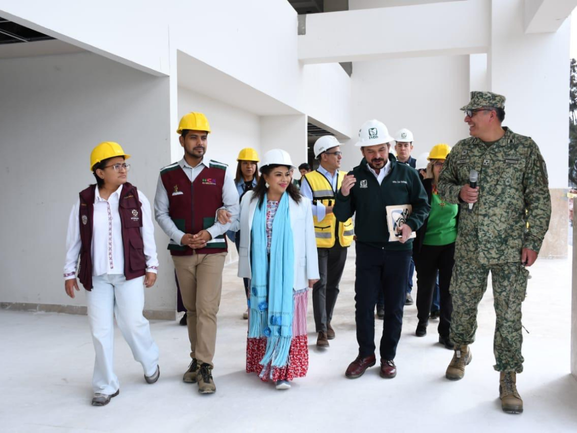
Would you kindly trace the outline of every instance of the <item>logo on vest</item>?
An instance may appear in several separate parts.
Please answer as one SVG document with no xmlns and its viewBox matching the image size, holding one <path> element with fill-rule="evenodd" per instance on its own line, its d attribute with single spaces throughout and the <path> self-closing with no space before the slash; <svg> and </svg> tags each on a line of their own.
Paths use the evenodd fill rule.
<svg viewBox="0 0 577 433">
<path fill-rule="evenodd" d="M 217 184 L 216 179 L 212 178 L 203 178 L 202 180 L 202 184 L 205 185 L 212 185 L 216 186 Z"/>
<path fill-rule="evenodd" d="M 366 179 L 365 180 L 361 180 L 360 183 L 360 188 L 368 188 L 368 183 Z"/>
<path fill-rule="evenodd" d="M 86 215 L 82 215 L 82 223 L 83 225 L 87 225 L 88 221 L 88 217 Z"/>
<path fill-rule="evenodd" d="M 138 217 L 139 213 L 138 210 L 134 209 L 132 210 L 132 214 L 133 216 L 131 218 L 132 221 L 138 221 L 139 219 L 139 215 Z"/>
<path fill-rule="evenodd" d="M 174 192 L 173 190 L 172 196 L 181 195 L 183 195 L 183 192 L 178 190 L 178 185 L 175 185 L 174 188 Z"/>
</svg>

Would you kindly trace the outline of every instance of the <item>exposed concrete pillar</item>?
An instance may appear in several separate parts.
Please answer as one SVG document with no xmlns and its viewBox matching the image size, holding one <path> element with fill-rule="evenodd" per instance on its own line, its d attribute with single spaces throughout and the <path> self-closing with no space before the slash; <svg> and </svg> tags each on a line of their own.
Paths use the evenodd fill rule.
<svg viewBox="0 0 577 433">
<path fill-rule="evenodd" d="M 573 248 L 572 271 L 572 305 L 571 312 L 572 310 L 571 329 L 571 372 L 574 378 L 577 379 L 577 279 L 575 278 L 577 274 L 577 230 L 575 230 L 577 219 L 577 214 L 574 212 L 573 223 Z M 577 209 L 577 199 L 573 199 L 574 209 Z"/>
</svg>

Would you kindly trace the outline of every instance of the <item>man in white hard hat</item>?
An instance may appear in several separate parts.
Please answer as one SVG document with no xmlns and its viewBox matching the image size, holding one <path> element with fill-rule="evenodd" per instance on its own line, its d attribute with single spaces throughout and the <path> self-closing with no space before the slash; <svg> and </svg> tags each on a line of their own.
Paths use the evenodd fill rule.
<svg viewBox="0 0 577 433">
<path fill-rule="evenodd" d="M 324 348 L 329 347 L 329 340 L 335 339 L 335 331 L 331 325 L 332 315 L 339 292 L 339 286 L 346 260 L 347 248 L 351 245 L 354 234 L 353 222 L 350 218 L 343 223 L 337 221 L 333 212 L 337 193 L 347 172 L 339 171 L 342 155 L 339 141 L 333 136 L 323 136 L 316 141 L 314 147 L 314 154 L 319 163 L 319 168 L 306 174 L 301 181 L 301 193 L 313 202 L 312 208 L 319 265 L 320 279 L 313 287 L 313 307 L 316 331 L 318 334 L 317 347 Z"/>
<path fill-rule="evenodd" d="M 206 157 L 208 135 L 212 129 L 203 113 L 191 112 L 182 117 L 177 132 L 185 154 L 181 160 L 161 169 L 155 197 L 155 214 L 157 222 L 170 239 L 168 247 L 173 259 L 184 305 L 187 311 L 187 322 L 192 360 L 182 379 L 187 383 L 198 383 L 198 391 L 202 394 L 210 394 L 216 391 L 212 373 L 216 339 L 217 319 L 222 287 L 222 273 L 228 246 L 224 235 L 231 223 L 222 224 L 215 220 L 217 209 L 224 207 L 229 211 L 231 219 L 235 219 L 239 212 L 239 196 L 232 176 L 227 171 L 227 165 Z"/>
<path fill-rule="evenodd" d="M 393 140 L 384 124 L 377 120 L 369 120 L 361 126 L 358 143 L 364 158 L 344 179 L 333 210 L 338 221 L 346 221 L 355 214 L 356 251 L 355 316 L 359 349 L 358 356 L 346 370 L 346 377 L 353 379 L 362 376 L 366 369 L 376 364 L 374 339 L 375 327 L 374 311 L 378 292 L 383 289 L 385 300 L 385 314 L 380 349 L 381 362 L 380 375 L 384 378 L 395 378 L 397 371 L 394 360 L 401 333 L 403 312 L 408 273 L 412 252 L 412 233 L 422 225 L 428 214 L 430 208 L 427 197 L 417 171 L 404 164 L 400 164 L 389 151 L 387 143 Z M 398 223 L 394 236 L 395 241 L 391 241 L 386 221 L 388 216 L 386 207 L 392 205 L 411 205 L 412 211 L 403 222 Z"/>
<path fill-rule="evenodd" d="M 395 150 L 397 154 L 397 161 L 401 163 L 406 164 L 416 169 L 416 159 L 411 156 L 414 141 L 413 134 L 410 130 L 403 128 L 396 132 L 394 137 L 395 141 Z M 415 267 L 414 262 L 411 258 L 411 263 L 409 267 L 409 272 L 408 283 L 406 289 L 406 296 L 405 305 L 413 305 L 413 299 L 411 294 L 413 286 L 413 278 Z"/>
</svg>

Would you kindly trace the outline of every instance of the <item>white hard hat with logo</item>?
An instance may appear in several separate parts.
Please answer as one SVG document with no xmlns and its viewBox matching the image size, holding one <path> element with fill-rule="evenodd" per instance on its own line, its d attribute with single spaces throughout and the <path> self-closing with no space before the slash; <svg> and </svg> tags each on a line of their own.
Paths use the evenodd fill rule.
<svg viewBox="0 0 577 433">
<path fill-rule="evenodd" d="M 316 140 L 314 147 L 314 154 L 315 158 L 318 158 L 320 154 L 330 149 L 341 145 L 339 142 L 334 136 L 328 135 L 327 136 L 323 136 Z"/>
<path fill-rule="evenodd" d="M 262 172 L 263 168 L 269 165 L 281 165 L 286 166 L 290 168 L 296 168 L 292 163 L 291 157 L 290 157 L 289 153 L 281 149 L 273 149 L 267 152 L 266 152 L 261 163 L 260 170 Z"/>
<path fill-rule="evenodd" d="M 414 141 L 412 132 L 409 130 L 405 128 L 403 128 L 396 132 L 394 138 L 396 142 L 408 142 L 412 143 Z"/>
<path fill-rule="evenodd" d="M 359 140 L 354 146 L 360 147 L 371 146 L 383 144 L 388 143 L 395 140 L 389 135 L 387 127 L 381 122 L 375 119 L 364 122 L 359 131 Z"/>
</svg>

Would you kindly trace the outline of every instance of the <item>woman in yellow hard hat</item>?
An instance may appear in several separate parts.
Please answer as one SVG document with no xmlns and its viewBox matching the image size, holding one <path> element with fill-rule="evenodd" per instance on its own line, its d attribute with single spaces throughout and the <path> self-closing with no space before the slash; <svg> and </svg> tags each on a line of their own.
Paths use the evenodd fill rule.
<svg viewBox="0 0 577 433">
<path fill-rule="evenodd" d="M 455 204 L 446 203 L 439 198 L 437 191 L 437 186 L 442 168 L 446 158 L 450 151 L 449 145 L 442 143 L 434 146 L 429 153 L 426 175 L 422 183 L 428 195 L 431 208 L 428 218 L 417 232 L 417 237 L 413 245 L 413 252 L 417 273 L 418 290 L 417 297 L 418 323 L 416 333 L 419 338 L 426 335 L 430 309 L 438 275 L 440 294 L 440 319 L 438 328 L 439 342 L 449 349 L 453 349 L 453 344 L 450 339 L 449 332 L 452 310 L 452 303 L 449 289 L 453 266 L 459 206 Z"/>
<path fill-rule="evenodd" d="M 243 148 L 239 153 L 237 160 L 238 162 L 236 171 L 235 182 L 240 199 L 240 201 L 245 193 L 255 188 L 259 180 L 258 167 L 259 158 L 256 150 L 252 148 Z M 240 237 L 240 232 L 228 231 L 227 235 L 235 244 L 238 252 Z M 243 280 L 247 302 L 249 297 L 249 293 L 250 279 L 244 277 Z M 243 319 L 248 319 L 248 307 L 243 314 Z"/>
<path fill-rule="evenodd" d="M 94 394 L 91 405 L 104 406 L 119 393 L 119 381 L 114 372 L 114 317 L 134 357 L 143 366 L 145 382 L 152 384 L 158 380 L 160 373 L 158 364 L 159 350 L 152 338 L 149 323 L 143 316 L 144 300 L 144 286 L 150 287 L 155 283 L 158 264 L 150 204 L 145 195 L 126 180 L 130 165 L 125 162 L 129 157 L 117 142 L 103 142 L 94 148 L 91 155 L 90 168 L 97 182 L 82 191 L 70 215 L 68 228 L 66 261 L 64 269 L 65 291 L 72 299 L 79 290 L 77 276 L 86 290 L 87 312 L 95 350 L 95 363 L 92 382 Z"/>
</svg>

